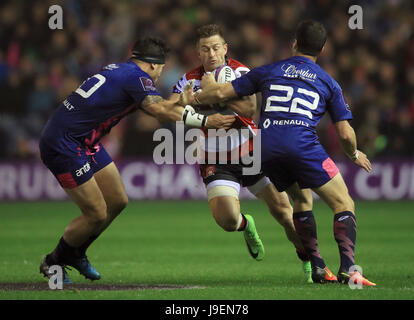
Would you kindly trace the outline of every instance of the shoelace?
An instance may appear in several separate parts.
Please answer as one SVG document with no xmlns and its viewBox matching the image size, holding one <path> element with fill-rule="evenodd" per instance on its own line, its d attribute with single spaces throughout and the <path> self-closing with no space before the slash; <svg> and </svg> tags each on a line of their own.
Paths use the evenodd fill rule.
<svg viewBox="0 0 414 320">
<path fill-rule="evenodd" d="M 62 269 L 66 272 L 66 270 L 72 271 L 72 269 L 66 265 L 62 265 Z"/>
<path fill-rule="evenodd" d="M 72 271 L 73 270 L 66 265 L 61 265 L 63 273 L 63 279 L 67 279 L 65 278 L 68 277 L 68 274 L 66 270 Z"/>
</svg>

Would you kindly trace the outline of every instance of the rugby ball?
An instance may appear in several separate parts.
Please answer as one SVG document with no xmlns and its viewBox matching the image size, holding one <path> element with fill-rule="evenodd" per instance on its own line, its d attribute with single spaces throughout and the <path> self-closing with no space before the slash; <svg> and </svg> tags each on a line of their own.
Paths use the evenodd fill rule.
<svg viewBox="0 0 414 320">
<path fill-rule="evenodd" d="M 219 83 L 227 83 L 232 81 L 236 79 L 236 76 L 232 68 L 226 65 L 222 65 L 215 70 L 215 78 L 218 84 Z"/>
<path fill-rule="evenodd" d="M 226 65 L 223 65 L 219 67 L 214 71 L 215 80 L 219 83 L 228 83 L 236 79 L 236 76 L 232 68 Z M 225 103 L 218 103 L 212 105 L 212 108 L 219 112 L 222 112 L 227 108 Z"/>
</svg>

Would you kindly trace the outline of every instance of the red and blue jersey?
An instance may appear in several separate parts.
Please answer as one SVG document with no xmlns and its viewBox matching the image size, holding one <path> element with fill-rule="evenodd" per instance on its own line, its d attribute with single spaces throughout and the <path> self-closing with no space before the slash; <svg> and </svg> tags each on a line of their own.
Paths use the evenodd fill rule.
<svg viewBox="0 0 414 320">
<path fill-rule="evenodd" d="M 100 138 L 109 132 L 122 118 L 138 109 L 143 99 L 149 95 L 160 95 L 155 86 L 151 77 L 131 61 L 107 65 L 98 73 L 92 76 L 85 81 L 62 102 L 47 123 L 42 133 L 41 142 L 56 151 L 63 153 L 78 152 L 78 148 L 84 148 L 88 153 L 93 154 L 98 150 Z"/>
<path fill-rule="evenodd" d="M 262 101 L 260 123 L 262 146 L 262 162 L 266 161 L 275 156 L 279 157 L 285 154 L 299 154 L 303 155 L 312 150 L 312 146 L 319 143 L 316 131 L 316 126 L 327 111 L 333 122 L 352 119 L 352 113 L 345 101 L 339 84 L 318 65 L 309 59 L 301 56 L 295 56 L 290 58 L 256 68 L 231 83 L 239 96 L 247 96 L 258 92 L 262 92 Z"/>
</svg>

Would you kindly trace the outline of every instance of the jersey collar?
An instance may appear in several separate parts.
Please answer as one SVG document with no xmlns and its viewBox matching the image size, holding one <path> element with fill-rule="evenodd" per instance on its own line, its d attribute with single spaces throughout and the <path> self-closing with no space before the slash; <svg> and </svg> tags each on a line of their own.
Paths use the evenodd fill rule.
<svg viewBox="0 0 414 320">
<path fill-rule="evenodd" d="M 309 62 L 315 64 L 315 62 L 310 59 L 303 56 L 296 56 L 298 55 L 292 57 L 292 58 L 300 61 Z"/>
</svg>

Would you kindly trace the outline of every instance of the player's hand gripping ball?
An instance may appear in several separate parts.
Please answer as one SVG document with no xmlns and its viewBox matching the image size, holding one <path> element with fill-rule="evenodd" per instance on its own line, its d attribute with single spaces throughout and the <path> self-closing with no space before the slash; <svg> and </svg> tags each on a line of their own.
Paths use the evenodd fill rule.
<svg viewBox="0 0 414 320">
<path fill-rule="evenodd" d="M 217 83 L 228 83 L 236 79 L 236 76 L 232 68 L 226 65 L 223 65 L 219 67 L 214 71 L 214 76 Z M 218 103 L 211 106 L 217 111 L 222 111 L 227 108 L 225 103 Z"/>
</svg>

